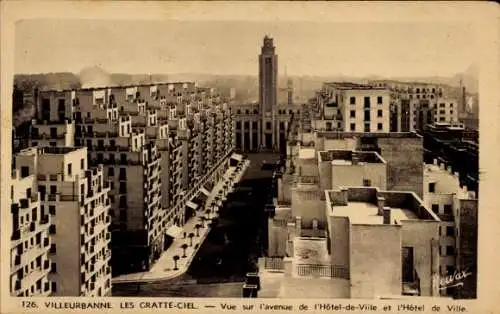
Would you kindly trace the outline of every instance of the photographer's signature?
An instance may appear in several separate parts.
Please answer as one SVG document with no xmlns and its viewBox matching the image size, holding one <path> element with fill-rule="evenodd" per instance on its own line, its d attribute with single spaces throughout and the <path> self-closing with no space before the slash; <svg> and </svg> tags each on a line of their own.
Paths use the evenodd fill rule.
<svg viewBox="0 0 500 314">
<path fill-rule="evenodd" d="M 453 274 L 441 277 L 442 276 L 437 275 L 439 282 L 439 290 L 442 290 L 447 288 L 456 287 L 460 287 L 464 285 L 463 281 L 468 277 L 472 275 L 472 273 L 467 270 L 461 270 L 463 271 L 454 270 Z"/>
</svg>

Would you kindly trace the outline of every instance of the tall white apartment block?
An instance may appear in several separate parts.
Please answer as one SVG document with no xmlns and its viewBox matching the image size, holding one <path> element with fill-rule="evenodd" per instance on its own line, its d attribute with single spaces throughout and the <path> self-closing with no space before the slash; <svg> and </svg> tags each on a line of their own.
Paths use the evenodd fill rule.
<svg viewBox="0 0 500 314">
<path fill-rule="evenodd" d="M 52 283 L 52 295 L 59 296 L 109 296 L 111 292 L 111 274 L 110 261 L 111 255 L 109 226 L 110 220 L 108 213 L 110 207 L 108 198 L 109 186 L 105 180 L 102 165 L 91 169 L 87 168 L 87 148 L 49 147 L 40 148 L 34 147 L 23 150 L 15 156 L 16 167 L 24 174 L 36 176 L 36 190 L 40 195 L 42 216 L 49 215 L 50 223 L 48 230 L 50 241 L 49 256 L 51 264 L 49 278 Z"/>
</svg>

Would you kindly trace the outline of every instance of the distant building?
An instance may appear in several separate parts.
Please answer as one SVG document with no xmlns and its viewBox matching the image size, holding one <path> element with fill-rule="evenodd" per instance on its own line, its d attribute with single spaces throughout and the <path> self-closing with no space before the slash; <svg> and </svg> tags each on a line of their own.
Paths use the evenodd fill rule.
<svg viewBox="0 0 500 314">
<path fill-rule="evenodd" d="M 360 132 L 389 132 L 390 126 L 390 117 L 389 112 L 390 97 L 389 90 L 360 84 L 345 82 L 335 82 L 333 83 L 324 83 L 323 87 L 317 98 L 317 106 L 316 117 L 313 118 L 312 124 L 313 129 L 331 131 Z"/>
<path fill-rule="evenodd" d="M 262 151 L 260 150 L 283 151 L 286 147 L 286 135 L 290 118 L 294 114 L 299 114 L 301 106 L 293 102 L 293 82 L 288 80 L 286 90 L 286 98 L 281 104 L 278 100 L 278 70 L 277 57 L 272 37 L 265 36 L 259 57 L 259 104 L 232 104 L 231 111 L 233 117 L 235 132 L 233 136 L 236 149 L 243 151 Z"/>
</svg>

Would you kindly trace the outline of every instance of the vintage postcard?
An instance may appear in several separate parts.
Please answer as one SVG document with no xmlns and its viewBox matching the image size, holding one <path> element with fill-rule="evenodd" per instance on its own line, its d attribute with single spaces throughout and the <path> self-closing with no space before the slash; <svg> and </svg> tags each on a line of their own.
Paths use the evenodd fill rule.
<svg viewBox="0 0 500 314">
<path fill-rule="evenodd" d="M 499 292 L 495 277 L 498 212 L 493 205 L 498 162 L 498 7 L 491 3 L 409 2 L 404 5 L 393 2 L 203 2 L 150 1 L 40 2 L 2 1 L 2 138 L 1 163 L 2 313 L 88 311 L 147 311 L 226 312 L 389 312 L 496 313 L 493 296 Z"/>
</svg>

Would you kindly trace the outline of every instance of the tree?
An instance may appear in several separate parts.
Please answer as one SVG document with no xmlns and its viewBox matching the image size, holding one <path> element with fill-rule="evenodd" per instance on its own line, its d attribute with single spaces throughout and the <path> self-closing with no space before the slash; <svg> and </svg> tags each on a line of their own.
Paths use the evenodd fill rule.
<svg viewBox="0 0 500 314">
<path fill-rule="evenodd" d="M 181 258 L 177 255 L 175 255 L 174 257 L 173 255 L 174 265 L 174 270 L 178 270 L 177 265 L 177 261 Z"/>
<path fill-rule="evenodd" d="M 186 256 L 186 250 L 188 247 L 189 246 L 185 243 L 184 242 L 181 246 L 181 247 L 183 250 L 183 256 L 181 257 L 185 258 Z"/>
<path fill-rule="evenodd" d="M 196 224 L 195 226 L 196 232 L 196 236 L 199 237 L 199 230 L 201 227 L 201 225 L 200 224 Z"/>
<path fill-rule="evenodd" d="M 192 244 L 192 240 L 194 236 L 194 233 L 190 232 L 192 233 L 189 233 L 188 237 L 190 238 L 190 246 L 194 245 Z"/>
<path fill-rule="evenodd" d="M 201 226 L 204 227 L 205 227 L 205 223 L 206 217 L 205 216 L 201 216 L 200 219 L 202 223 Z"/>
<path fill-rule="evenodd" d="M 207 214 L 207 219 L 210 219 L 211 209 L 207 209 L 206 211 L 205 209 L 205 213 Z"/>
</svg>

